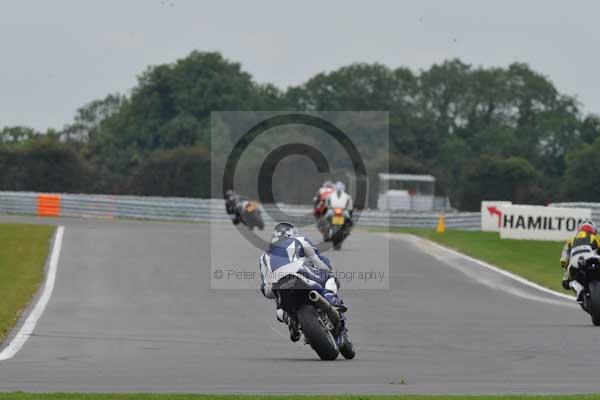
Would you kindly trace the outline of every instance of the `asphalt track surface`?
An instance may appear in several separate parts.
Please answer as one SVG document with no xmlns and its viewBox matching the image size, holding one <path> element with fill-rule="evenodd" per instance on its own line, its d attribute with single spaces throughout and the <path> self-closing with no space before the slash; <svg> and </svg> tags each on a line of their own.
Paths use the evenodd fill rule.
<svg viewBox="0 0 600 400">
<path fill-rule="evenodd" d="M 443 262 L 436 250 L 407 238 L 391 238 L 391 262 L 390 290 L 348 290 L 342 293 L 348 304 L 351 334 L 359 353 L 354 361 L 320 362 L 309 347 L 288 341 L 286 328 L 274 320 L 273 306 L 255 290 L 210 290 L 209 235 L 209 225 L 124 221 L 59 220 L 66 229 L 54 293 L 33 335 L 14 358 L 0 363 L 0 391 L 76 391 L 179 392 L 426 393 L 600 392 L 600 328 L 592 327 L 588 317 L 566 301 L 523 286 L 457 257 Z M 376 250 L 385 236 L 356 230 L 342 251 L 331 255 L 336 266 L 377 264 Z M 257 249 L 245 243 L 231 226 L 223 225 L 212 233 L 241 262 L 256 265 Z M 40 221 L 20 217 L 1 217 L 0 221 Z"/>
</svg>

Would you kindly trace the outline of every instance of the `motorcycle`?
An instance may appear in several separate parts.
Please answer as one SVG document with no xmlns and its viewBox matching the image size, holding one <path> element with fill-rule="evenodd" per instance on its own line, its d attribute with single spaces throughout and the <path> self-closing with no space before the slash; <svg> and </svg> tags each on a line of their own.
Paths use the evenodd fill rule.
<svg viewBox="0 0 600 400">
<path fill-rule="evenodd" d="M 573 265 L 575 273 L 575 279 L 584 286 L 582 309 L 592 316 L 591 317 L 592 321 L 595 326 L 600 326 L 600 256 L 594 252 L 582 254 L 578 259 L 576 265 Z"/>
<path fill-rule="evenodd" d="M 316 276 L 311 263 L 301 258 L 272 272 L 269 280 L 277 297 L 279 306 L 288 314 L 288 325 L 299 331 L 305 340 L 322 360 L 335 360 L 340 353 L 347 359 L 355 358 L 356 351 L 348 336 L 345 317 L 341 314 L 323 297 L 324 289 L 320 284 L 309 277 Z"/>
<path fill-rule="evenodd" d="M 255 201 L 248 200 L 242 202 L 238 204 L 239 214 L 242 221 L 251 231 L 255 226 L 260 230 L 264 230 L 265 225 L 263 220 L 261 214 L 259 203 Z"/>
<path fill-rule="evenodd" d="M 323 217 L 317 222 L 317 227 L 322 234 L 324 241 L 332 241 L 334 250 L 340 250 L 343 242 L 349 235 L 352 227 L 352 221 L 349 212 L 342 208 L 335 208 L 333 209 L 328 209 Z"/>
</svg>

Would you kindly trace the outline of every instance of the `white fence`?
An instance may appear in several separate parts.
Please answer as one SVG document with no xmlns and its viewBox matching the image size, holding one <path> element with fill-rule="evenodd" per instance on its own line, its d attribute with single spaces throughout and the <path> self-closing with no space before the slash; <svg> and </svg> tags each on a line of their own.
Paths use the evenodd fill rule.
<svg viewBox="0 0 600 400">
<path fill-rule="evenodd" d="M 230 219 L 226 214 L 223 200 L 187 198 L 73 194 L 45 194 L 29 192 L 0 192 L 0 213 L 5 213 L 48 216 L 63 216 L 91 218 L 127 218 L 198 222 L 225 221 Z M 439 213 L 409 211 L 401 212 L 387 212 L 375 210 L 363 210 L 359 215 L 358 224 L 363 226 L 398 227 L 412 227 L 435 228 L 439 218 Z M 458 213 L 445 213 L 446 228 L 478 229 L 480 225 L 480 213 Z M 268 211 L 276 207 L 284 213 L 297 217 L 304 217 L 307 225 L 314 222 L 311 213 L 311 208 L 306 206 L 279 205 L 267 204 L 262 206 L 265 223 L 273 223 Z"/>
</svg>

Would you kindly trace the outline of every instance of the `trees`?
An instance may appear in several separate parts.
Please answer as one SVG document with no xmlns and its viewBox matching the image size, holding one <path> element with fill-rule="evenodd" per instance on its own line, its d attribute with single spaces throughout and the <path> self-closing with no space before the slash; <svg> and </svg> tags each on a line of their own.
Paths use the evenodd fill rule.
<svg viewBox="0 0 600 400">
<path fill-rule="evenodd" d="M 380 64 L 354 64 L 329 73 L 320 73 L 301 86 L 291 88 L 286 92 L 287 102 L 299 110 L 350 110 L 377 111 L 393 109 L 411 101 L 412 94 L 416 88 L 416 82 L 410 70 L 406 69 L 392 70 Z"/>
<path fill-rule="evenodd" d="M 505 159 L 487 156 L 466 167 L 463 181 L 458 190 L 458 199 L 465 209 L 475 210 L 479 208 L 481 201 L 486 199 L 509 200 L 522 204 L 535 203 L 545 200 L 539 197 L 539 188 L 536 184 L 539 176 L 535 168 L 525 159 L 518 157 L 510 157 Z"/>
<path fill-rule="evenodd" d="M 119 108 L 102 120 L 89 143 L 86 153 L 91 161 L 99 168 L 110 172 L 118 179 L 124 180 L 130 175 L 154 152 L 185 146 L 209 146 L 210 112 L 222 110 L 252 110 L 261 107 L 272 107 L 282 95 L 271 85 L 259 85 L 252 81 L 251 76 L 242 70 L 239 64 L 226 60 L 218 53 L 208 53 L 192 52 L 189 56 L 174 63 L 150 67 L 139 77 L 137 85 L 127 99 L 120 98 Z"/>
<path fill-rule="evenodd" d="M 110 117 L 119 111 L 126 101 L 126 97 L 119 94 L 110 94 L 103 99 L 95 100 L 78 109 L 75 116 L 73 123 L 65 126 L 61 132 L 64 140 L 68 142 L 87 142 L 95 139 L 95 135 L 99 132 L 102 127 L 101 125 Z"/>
<path fill-rule="evenodd" d="M 39 133 L 32 129 L 28 127 L 22 126 L 14 126 L 12 127 L 4 127 L 0 132 L 0 144 L 7 145 L 17 145 L 22 144 L 28 142 L 37 137 Z"/>
<path fill-rule="evenodd" d="M 157 152 L 145 160 L 133 176 L 128 187 L 130 193 L 140 195 L 167 196 L 192 197 L 210 197 L 210 181 L 207 172 L 210 166 L 209 153 L 205 147 L 183 147 Z"/>
<path fill-rule="evenodd" d="M 597 137 L 595 141 L 591 144 L 584 144 L 577 149 L 568 154 L 566 163 L 567 167 L 563 178 L 561 187 L 565 198 L 581 201 L 600 201 L 600 159 L 598 156 L 600 153 L 600 137 Z"/>
<path fill-rule="evenodd" d="M 595 177 L 582 159 L 589 159 L 595 152 L 600 131 L 600 117 L 582 113 L 576 100 L 559 92 L 547 77 L 519 62 L 503 68 L 474 67 L 459 60 L 449 60 L 416 73 L 404 67 L 393 69 L 380 64 L 352 64 L 327 73 L 319 73 L 303 84 L 283 91 L 272 85 L 258 83 L 237 63 L 227 60 L 220 53 L 194 52 L 173 63 L 150 67 L 139 76 L 137 85 L 128 96 L 115 94 L 89 103 L 78 110 L 73 122 L 59 131 L 37 132 L 25 127 L 7 127 L 0 131 L 1 162 L 7 167 L 0 172 L 3 182 L 18 182 L 6 170 L 17 151 L 33 151 L 35 145 L 51 139 L 53 151 L 62 146 L 66 149 L 62 156 L 82 171 L 93 170 L 93 190 L 105 192 L 195 196 L 207 196 L 208 192 L 200 187 L 184 188 L 184 181 L 208 182 L 208 156 L 211 111 L 223 110 L 325 110 L 389 110 L 390 149 L 384 149 L 366 134 L 356 139 L 370 165 L 389 165 L 393 172 L 433 173 L 438 179 L 438 190 L 450 196 L 453 205 L 461 209 L 478 209 L 478 199 L 495 197 L 522 202 L 542 203 L 564 199 L 578 200 L 583 195 L 575 188 L 585 180 L 578 176 Z M 225 148 L 232 139 L 226 126 L 217 124 L 219 130 L 211 145 Z M 281 163 L 281 177 L 293 174 L 294 162 Z M 260 164 L 262 154 L 259 148 L 252 155 L 254 164 Z M 370 198 L 375 197 L 376 185 L 372 184 Z M 84 182 L 83 177 L 74 176 L 73 182 Z M 76 188 L 63 181 L 64 190 Z M 39 187 L 22 177 L 18 180 Z"/>
<path fill-rule="evenodd" d="M 277 95 L 270 87 L 262 87 L 255 84 L 248 73 L 242 71 L 240 65 L 226 60 L 218 53 L 206 53 L 192 52 L 189 56 L 172 64 L 161 65 L 149 68 L 140 76 L 129 100 L 113 118 L 113 125 L 103 133 L 113 136 L 121 148 L 131 146 L 143 152 L 188 145 L 208 143 L 208 123 L 211 111 L 228 110 L 253 110 L 258 105 Z"/>
<path fill-rule="evenodd" d="M 458 60 L 451 60 L 433 66 L 419 74 L 400 68 L 395 71 L 379 64 L 356 64 L 327 73 L 319 74 L 303 85 L 289 90 L 286 94 L 287 102 L 300 109 L 376 110 L 381 109 L 390 111 L 391 154 L 407 159 L 415 160 L 437 176 L 440 190 L 450 195 L 453 204 L 461 208 L 477 209 L 475 198 L 494 197 L 501 186 L 504 197 L 531 202 L 546 202 L 551 198 L 558 199 L 553 188 L 557 186 L 565 169 L 565 155 L 585 141 L 590 142 L 600 134 L 600 120 L 592 116 L 582 117 L 575 99 L 559 93 L 548 78 L 534 71 L 527 64 L 515 63 L 506 68 L 475 68 Z M 499 163 L 514 164 L 514 157 L 528 161 L 528 167 L 536 172 L 535 189 L 514 191 L 508 182 L 516 177 L 510 177 L 498 186 L 485 186 L 485 179 L 477 180 L 480 184 L 475 191 L 472 181 L 468 190 L 461 187 L 472 174 L 473 165 L 490 168 Z M 407 168 L 391 165 L 394 171 L 407 173 Z M 494 174 L 494 180 L 504 180 L 501 176 Z"/>
<path fill-rule="evenodd" d="M 61 143 L 52 137 L 43 137 L 24 146 L 14 147 L 0 146 L 0 190 L 38 191 L 55 192 L 94 192 L 94 171 L 84 161 L 74 148 Z"/>
</svg>

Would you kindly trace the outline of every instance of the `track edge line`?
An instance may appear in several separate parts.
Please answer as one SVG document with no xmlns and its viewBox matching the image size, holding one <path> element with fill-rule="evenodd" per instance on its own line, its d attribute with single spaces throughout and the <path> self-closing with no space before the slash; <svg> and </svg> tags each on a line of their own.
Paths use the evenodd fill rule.
<svg viewBox="0 0 600 400">
<path fill-rule="evenodd" d="M 0 353 L 0 362 L 8 360 L 15 356 L 24 345 L 32 334 L 49 301 L 54 289 L 58 265 L 62 246 L 64 231 L 64 226 L 59 226 L 56 231 L 49 260 L 49 264 L 43 288 L 40 296 L 37 302 L 33 307 L 18 332 Z"/>
<path fill-rule="evenodd" d="M 463 258 L 478 265 L 514 280 L 520 283 L 545 293 L 559 297 L 563 299 L 573 300 L 574 302 L 575 298 L 566 294 L 558 292 L 540 285 L 523 277 L 486 262 L 465 254 L 453 249 L 419 236 L 408 233 L 404 234 L 414 239 L 428 244 L 441 250 Z"/>
</svg>

